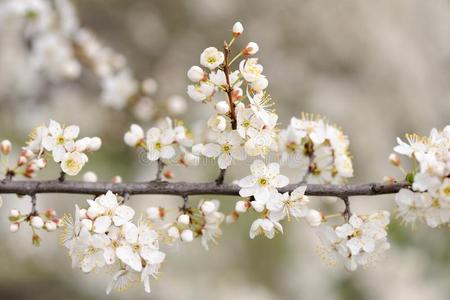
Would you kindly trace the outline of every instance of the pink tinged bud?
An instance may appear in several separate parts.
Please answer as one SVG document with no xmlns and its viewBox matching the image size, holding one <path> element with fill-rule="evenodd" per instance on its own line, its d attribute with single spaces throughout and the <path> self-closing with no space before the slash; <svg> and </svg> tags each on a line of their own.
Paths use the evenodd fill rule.
<svg viewBox="0 0 450 300">
<path fill-rule="evenodd" d="M 389 156 L 389 161 L 395 166 L 399 166 L 400 164 L 400 160 L 398 156 L 394 153 L 391 153 Z"/>
<path fill-rule="evenodd" d="M 11 223 L 9 229 L 11 233 L 13 233 L 17 232 L 20 228 L 20 224 L 18 223 Z"/>
<path fill-rule="evenodd" d="M 220 101 L 216 103 L 215 108 L 218 114 L 224 114 L 228 112 L 229 110 L 229 106 L 227 102 L 225 101 Z"/>
<path fill-rule="evenodd" d="M 39 229 L 43 228 L 44 224 L 44 222 L 41 217 L 37 216 L 35 216 L 31 218 L 31 224 L 34 228 Z"/>
<path fill-rule="evenodd" d="M 249 201 L 245 201 L 241 200 L 237 202 L 236 201 L 235 210 L 235 211 L 239 213 L 243 213 L 247 212 L 247 211 L 250 206 L 248 202 Z"/>
<path fill-rule="evenodd" d="M 254 55 L 259 51 L 259 47 L 256 43 L 252 42 L 249 42 L 242 52 L 245 55 Z"/>
<path fill-rule="evenodd" d="M 22 166 L 27 163 L 28 159 L 24 156 L 19 156 L 17 164 L 17 166 Z"/>
<path fill-rule="evenodd" d="M 201 67 L 197 66 L 193 66 L 188 70 L 187 74 L 188 78 L 193 82 L 198 82 L 203 79 L 204 79 L 205 75 L 205 73 Z"/>
<path fill-rule="evenodd" d="M 34 154 L 31 150 L 23 148 L 22 149 L 20 155 L 26 157 L 28 160 L 34 158 L 35 155 Z"/>
<path fill-rule="evenodd" d="M 19 217 L 20 215 L 20 211 L 16 209 L 11 209 L 10 213 L 10 217 Z"/>
<path fill-rule="evenodd" d="M 148 207 L 146 210 L 147 217 L 151 220 L 159 220 L 161 218 L 160 215 L 160 209 L 157 207 Z"/>
<path fill-rule="evenodd" d="M 11 153 L 12 149 L 12 145 L 10 141 L 8 140 L 3 140 L 0 144 L 0 152 L 1 150 L 2 154 L 7 155 Z"/>
<path fill-rule="evenodd" d="M 232 30 L 233 34 L 234 37 L 238 37 L 239 36 L 243 33 L 244 29 L 244 28 L 241 22 L 236 22 L 233 26 Z"/>
<path fill-rule="evenodd" d="M 191 230 L 187 229 L 185 230 L 183 230 L 181 234 L 181 240 L 185 242 L 189 242 L 193 241 L 194 235 L 193 237 L 193 232 Z"/>
<path fill-rule="evenodd" d="M 45 221 L 45 229 L 50 232 L 52 232 L 56 230 L 57 228 L 57 224 L 55 222 L 51 221 L 47 221 L 46 223 Z"/>
<path fill-rule="evenodd" d="M 122 183 L 122 177 L 120 176 L 115 176 L 112 178 L 112 182 L 115 183 Z"/>
<path fill-rule="evenodd" d="M 190 219 L 189 215 L 185 214 L 183 214 L 179 216 L 177 220 L 178 222 L 179 223 L 185 225 L 189 225 L 190 221 Z"/>
<path fill-rule="evenodd" d="M 54 221 L 56 224 L 58 228 L 63 227 L 64 225 L 64 221 L 61 219 L 55 219 Z"/>
<path fill-rule="evenodd" d="M 56 217 L 56 211 L 52 208 L 50 208 L 46 210 L 45 214 L 48 219 L 52 219 L 52 218 Z"/>
<path fill-rule="evenodd" d="M 80 219 L 84 219 L 88 217 L 87 214 L 87 210 L 83 208 L 84 209 L 80 209 L 79 211 Z"/>
</svg>

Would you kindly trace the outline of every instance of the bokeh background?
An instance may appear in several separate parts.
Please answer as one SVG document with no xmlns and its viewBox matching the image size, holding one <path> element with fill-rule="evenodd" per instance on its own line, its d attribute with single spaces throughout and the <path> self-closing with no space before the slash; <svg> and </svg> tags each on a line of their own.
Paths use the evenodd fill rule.
<svg viewBox="0 0 450 300">
<path fill-rule="evenodd" d="M 287 124 L 291 116 L 304 111 L 322 115 L 343 128 L 350 138 L 355 170 L 354 182 L 380 181 L 386 174 L 400 176 L 387 160 L 397 137 L 411 131 L 426 135 L 432 127 L 442 128 L 450 122 L 450 1 L 394 0 L 363 1 L 299 0 L 272 1 L 208 0 L 173 1 L 161 0 L 75 0 L 82 24 L 92 29 L 101 40 L 126 56 L 136 75 L 141 78 L 151 76 L 159 82 L 158 98 L 164 99 L 174 94 L 185 95 L 187 69 L 198 62 L 200 52 L 208 46 L 220 46 L 235 21 L 241 21 L 246 29 L 241 42 L 254 41 L 260 45 L 258 56 L 269 79 L 269 88 L 283 124 Z M 394 219 L 390 227 L 391 248 L 376 266 L 350 273 L 341 266 L 330 267 L 317 256 L 317 238 L 304 224 L 293 222 L 285 225 L 285 235 L 269 240 L 262 238 L 251 240 L 247 237 L 252 215 L 246 216 L 233 225 L 226 226 L 219 244 L 206 251 L 197 242 L 170 249 L 159 280 L 152 280 L 152 294 L 148 297 L 140 287 L 121 294 L 103 295 L 108 279 L 102 274 L 85 275 L 71 268 L 69 259 L 57 242 L 56 234 L 44 234 L 41 248 L 31 247 L 30 232 L 26 228 L 13 235 L 8 232 L 7 216 L 10 208 L 28 209 L 30 199 L 4 195 L 4 204 L 0 211 L 0 299 L 262 299 L 448 299 L 450 292 L 450 240 L 448 228 L 431 229 L 425 226 L 403 227 Z M 105 144 L 92 158 L 84 170 L 95 170 L 101 180 L 108 180 L 116 174 L 127 180 L 150 180 L 155 167 L 139 162 L 137 154 L 123 144 L 122 136 L 134 118 L 127 113 L 106 108 L 99 103 L 99 86 L 92 74 L 83 74 L 80 80 L 58 84 L 48 82 L 29 68 L 20 24 L 12 22 L 0 26 L 0 139 L 7 138 L 21 146 L 31 128 L 52 118 L 64 123 L 81 125 L 81 136 L 101 136 Z M 74 195 L 39 195 L 39 208 L 54 207 L 59 212 L 73 212 L 75 202 L 82 205 L 87 197 Z M 394 209 L 393 195 L 380 197 L 357 197 L 352 199 L 354 212 L 363 213 L 376 209 Z M 173 168 L 177 179 L 212 180 L 218 171 L 213 167 L 203 166 L 195 169 Z M 188 110 L 183 117 L 193 129 L 203 126 L 211 111 L 189 100 Z M 141 196 L 132 198 L 131 205 L 139 210 L 151 205 L 164 204 L 175 208 L 182 201 L 175 197 Z M 341 202 L 316 198 L 314 204 L 330 210 L 341 211 Z M 240 178 L 245 170 L 234 165 L 227 178 Z M 223 210 L 230 211 L 236 198 L 225 197 L 222 202 Z M 57 169 L 51 168 L 42 173 L 41 178 L 57 177 Z"/>
</svg>

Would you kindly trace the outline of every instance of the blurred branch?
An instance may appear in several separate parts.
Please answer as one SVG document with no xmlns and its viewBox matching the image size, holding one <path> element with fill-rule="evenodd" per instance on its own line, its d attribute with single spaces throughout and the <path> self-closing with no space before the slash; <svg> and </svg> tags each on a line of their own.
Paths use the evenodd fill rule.
<svg viewBox="0 0 450 300">
<path fill-rule="evenodd" d="M 239 195 L 240 186 L 233 184 L 227 184 L 217 185 L 216 182 L 199 183 L 179 182 L 137 182 L 123 183 L 70 181 L 60 182 L 56 180 L 50 181 L 10 181 L 0 182 L 0 194 L 34 195 L 40 193 L 90 194 L 95 195 L 103 194 L 110 190 L 114 193 L 122 195 L 126 194 L 130 195 L 145 194 L 161 194 L 185 196 L 192 195 L 231 195 L 235 196 Z M 308 184 L 306 194 L 313 196 L 333 196 L 342 198 L 353 196 L 390 194 L 396 193 L 403 188 L 409 188 L 410 184 L 405 182 L 391 184 L 377 183 L 337 185 Z M 300 184 L 291 184 L 278 190 L 282 193 L 293 191 Z"/>
</svg>

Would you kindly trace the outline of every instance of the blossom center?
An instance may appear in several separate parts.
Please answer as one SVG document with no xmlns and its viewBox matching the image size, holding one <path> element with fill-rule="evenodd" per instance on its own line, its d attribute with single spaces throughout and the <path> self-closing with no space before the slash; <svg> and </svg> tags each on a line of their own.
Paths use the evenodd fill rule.
<svg viewBox="0 0 450 300">
<path fill-rule="evenodd" d="M 228 153 L 230 152 L 231 148 L 232 147 L 228 144 L 224 144 L 222 147 L 223 152 Z"/>
<path fill-rule="evenodd" d="M 259 185 L 264 186 L 268 185 L 268 180 L 265 178 L 260 178 L 258 181 Z"/>
<path fill-rule="evenodd" d="M 64 136 L 58 136 L 56 140 L 57 144 L 61 145 L 64 144 L 65 141 Z"/>
</svg>

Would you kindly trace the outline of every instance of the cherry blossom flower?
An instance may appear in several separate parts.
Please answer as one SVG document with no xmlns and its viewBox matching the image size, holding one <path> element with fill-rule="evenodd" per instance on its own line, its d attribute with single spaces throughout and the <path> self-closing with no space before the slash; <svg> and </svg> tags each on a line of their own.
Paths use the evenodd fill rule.
<svg viewBox="0 0 450 300">
<path fill-rule="evenodd" d="M 227 169 L 231 164 L 233 159 L 240 160 L 244 160 L 246 156 L 243 147 L 241 146 L 242 142 L 241 138 L 236 131 L 231 131 L 229 132 L 225 132 L 219 135 L 217 139 L 217 143 L 211 143 L 204 145 L 203 153 L 206 157 L 213 158 L 218 158 L 218 162 L 219 168 L 223 169 Z"/>
</svg>

